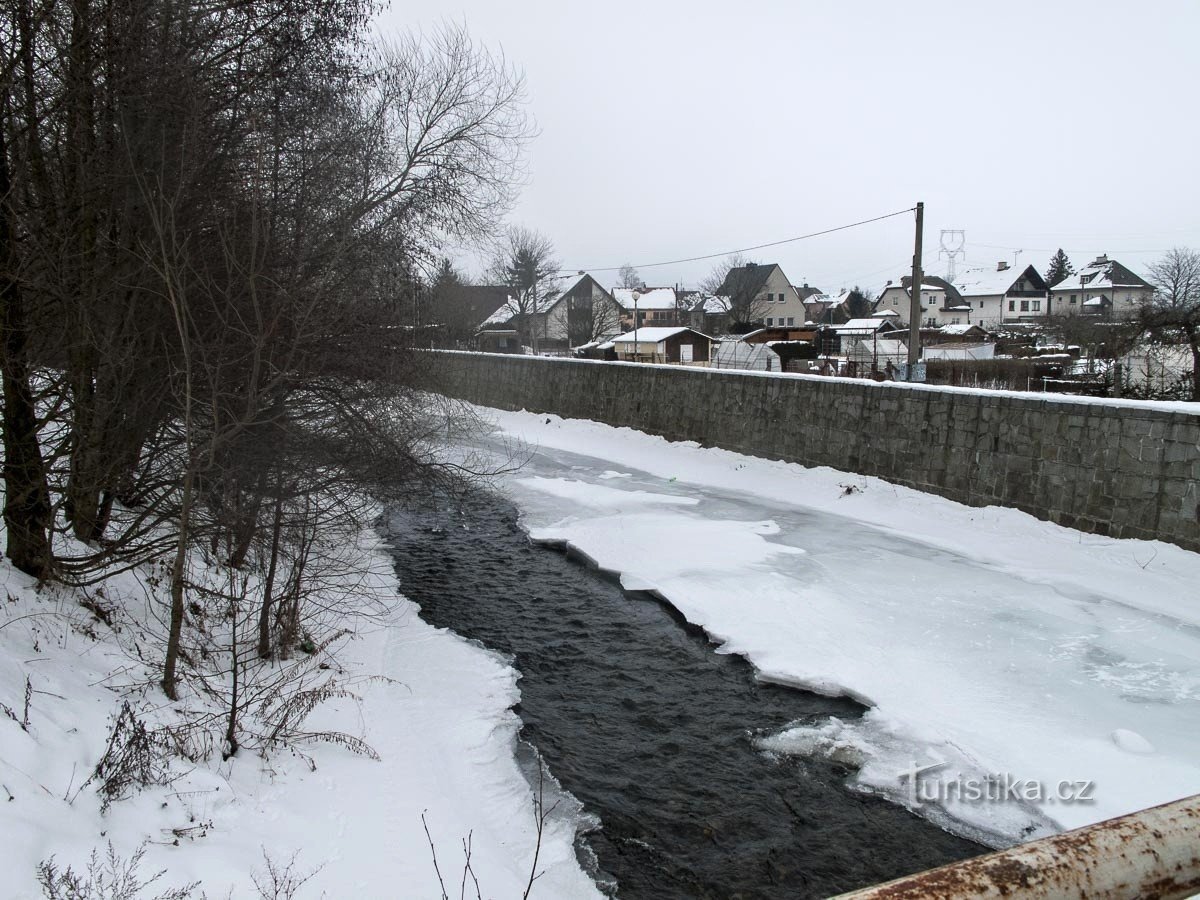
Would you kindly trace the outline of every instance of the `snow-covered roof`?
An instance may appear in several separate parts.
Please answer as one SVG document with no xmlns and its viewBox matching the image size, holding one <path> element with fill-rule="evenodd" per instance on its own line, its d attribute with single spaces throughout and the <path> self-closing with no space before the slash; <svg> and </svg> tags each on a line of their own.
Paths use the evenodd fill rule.
<svg viewBox="0 0 1200 900">
<path fill-rule="evenodd" d="M 961 335 L 969 333 L 973 329 L 978 329 L 983 330 L 978 325 L 967 323 L 960 323 L 958 324 L 949 324 L 941 326 L 939 330 L 941 334 L 950 335 Z"/>
<path fill-rule="evenodd" d="M 527 308 L 524 312 L 529 313 L 543 314 L 551 310 L 562 298 L 566 294 L 576 287 L 587 274 L 581 274 L 568 277 L 560 283 L 554 292 L 539 300 L 536 305 L 537 309 Z M 522 312 L 520 301 L 510 294 L 505 303 L 493 312 L 482 324 L 481 329 L 486 329 L 490 326 L 505 324 Z"/>
<path fill-rule="evenodd" d="M 872 314 L 872 318 L 899 318 L 900 316 L 899 311 L 889 309 L 879 311 Z"/>
<path fill-rule="evenodd" d="M 922 277 L 922 291 L 931 293 L 945 290 L 944 286 L 928 280 Z M 882 297 L 883 293 L 889 290 L 899 290 L 908 295 L 908 288 L 901 283 L 893 282 L 884 286 L 879 293 L 878 296 Z"/>
<path fill-rule="evenodd" d="M 883 317 L 873 317 L 867 318 L 861 318 L 851 319 L 844 324 L 831 326 L 833 330 L 840 332 L 854 332 L 858 331 L 867 332 L 872 332 L 876 331 L 886 323 L 887 319 Z"/>
<path fill-rule="evenodd" d="M 502 305 L 486 318 L 482 324 L 482 328 L 487 328 L 488 326 L 505 324 L 518 314 L 520 310 L 516 299 L 510 295 L 504 304 Z"/>
<path fill-rule="evenodd" d="M 637 343 L 657 343 L 677 334 L 689 331 L 711 340 L 708 336 L 685 326 L 670 327 L 666 326 L 645 326 L 613 338 L 613 343 L 631 343 L 635 341 L 635 334 Z"/>
<path fill-rule="evenodd" d="M 702 301 L 704 313 L 713 315 L 728 313 L 731 306 L 729 298 L 715 295 L 706 296 Z"/>
<path fill-rule="evenodd" d="M 818 303 L 830 307 L 835 307 L 843 305 L 848 299 L 851 293 L 851 290 L 843 290 L 836 295 L 822 294 L 811 295 L 804 299 L 804 303 Z"/>
<path fill-rule="evenodd" d="M 641 292 L 637 302 L 637 310 L 670 310 L 676 308 L 676 298 L 675 291 L 671 288 L 652 288 Z M 633 293 L 634 289 L 624 288 L 613 288 L 612 293 L 617 302 L 624 309 L 630 311 L 634 309 Z"/>
<path fill-rule="evenodd" d="M 1116 261 L 1101 257 L 1051 288 L 1054 292 L 1093 290 L 1109 290 L 1113 288 L 1150 288 L 1149 283 Z"/>
<path fill-rule="evenodd" d="M 965 297 L 993 296 L 1006 294 L 1013 284 L 1025 275 L 1026 269 L 1017 269 L 1011 268 L 1000 270 L 993 268 L 968 269 L 955 278 L 954 283 L 960 294 Z"/>
</svg>

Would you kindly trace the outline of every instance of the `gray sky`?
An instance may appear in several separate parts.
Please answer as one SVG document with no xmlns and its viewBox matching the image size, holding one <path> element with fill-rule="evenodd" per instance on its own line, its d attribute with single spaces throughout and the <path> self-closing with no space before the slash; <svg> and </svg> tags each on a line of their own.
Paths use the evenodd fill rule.
<svg viewBox="0 0 1200 900">
<path fill-rule="evenodd" d="M 1200 0 L 1008 0 L 1002 3 L 848 0 L 640 2 L 497 2 L 493 0 L 396 0 L 379 29 L 430 28 L 445 20 L 464 22 L 475 39 L 503 52 L 526 72 L 530 110 L 541 133 L 530 146 L 529 179 L 511 219 L 550 235 L 566 268 L 589 268 L 607 285 L 617 276 L 598 268 L 670 260 L 773 242 L 926 203 L 926 268 L 944 275 L 937 253 L 941 229 L 965 229 L 967 266 L 992 265 L 1001 258 L 1044 269 L 1053 250 L 1063 245 L 1078 268 L 1102 251 L 1138 270 L 1172 245 L 1200 246 L 1197 90 L 1200 86 Z M 833 235 L 749 254 L 760 262 L 779 262 L 793 283 L 808 282 L 830 291 L 857 283 L 876 290 L 908 269 L 912 251 L 912 217 L 907 215 Z M 646 284 L 693 284 L 713 266 L 711 261 L 640 269 Z"/>
</svg>

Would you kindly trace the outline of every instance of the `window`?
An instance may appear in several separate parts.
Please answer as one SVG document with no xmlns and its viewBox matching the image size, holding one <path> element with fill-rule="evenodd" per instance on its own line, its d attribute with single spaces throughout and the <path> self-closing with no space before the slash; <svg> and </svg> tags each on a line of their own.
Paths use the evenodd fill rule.
<svg viewBox="0 0 1200 900">
<path fill-rule="evenodd" d="M 898 298 L 897 296 L 893 296 L 893 298 L 892 302 L 894 306 L 898 305 Z"/>
<path fill-rule="evenodd" d="M 1077 296 L 1076 294 L 1072 294 L 1069 299 L 1069 303 L 1072 304 L 1076 304 L 1077 300 Z"/>
<path fill-rule="evenodd" d="M 794 324 L 794 317 L 787 317 L 787 325 L 789 326 L 793 326 Z"/>
<path fill-rule="evenodd" d="M 1011 311 L 1015 311 L 1015 307 L 1016 301 L 1010 300 L 1008 304 L 1008 309 L 1011 313 Z"/>
<path fill-rule="evenodd" d="M 773 324 L 773 318 L 769 317 L 767 317 L 764 323 L 768 326 L 772 326 Z"/>
<path fill-rule="evenodd" d="M 1020 303 L 1020 311 L 1025 312 L 1029 311 L 1029 301 L 1023 299 Z"/>
<path fill-rule="evenodd" d="M 980 309 L 983 309 L 984 307 L 984 301 L 980 299 L 979 304 Z"/>
<path fill-rule="evenodd" d="M 1040 305 L 1041 305 L 1039 300 L 1033 300 L 1032 303 L 1032 310 L 1036 312 L 1040 311 Z"/>
</svg>

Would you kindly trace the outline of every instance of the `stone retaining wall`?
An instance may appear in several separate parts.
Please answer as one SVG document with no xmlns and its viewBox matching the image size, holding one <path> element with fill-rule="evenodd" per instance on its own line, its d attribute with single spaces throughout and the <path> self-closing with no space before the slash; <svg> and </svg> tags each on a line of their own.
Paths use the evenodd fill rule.
<svg viewBox="0 0 1200 900">
<path fill-rule="evenodd" d="M 1150 404 L 1034 394 L 1018 394 L 816 377 L 469 353 L 436 352 L 431 386 L 440 392 L 486 406 L 544 412 L 629 427 L 675 440 L 688 440 L 753 455 L 871 475 L 975 506 L 1003 505 L 1085 532 L 1168 541 L 1200 552 L 1200 415 L 1195 404 Z"/>
</svg>

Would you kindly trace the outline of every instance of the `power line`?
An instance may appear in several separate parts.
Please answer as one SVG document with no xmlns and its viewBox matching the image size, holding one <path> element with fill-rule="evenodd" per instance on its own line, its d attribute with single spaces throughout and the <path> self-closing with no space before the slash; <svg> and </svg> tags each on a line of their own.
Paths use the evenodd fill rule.
<svg viewBox="0 0 1200 900">
<path fill-rule="evenodd" d="M 634 268 L 643 269 L 694 262 L 774 247 L 809 239 L 892 218 L 916 211 L 913 207 L 868 219 L 795 237 L 732 250 L 728 250 L 704 255 L 660 262 L 634 264 Z M 619 271 L 625 264 L 607 267 L 581 267 L 562 274 L 574 274 L 578 271 L 595 272 Z"/>
</svg>

